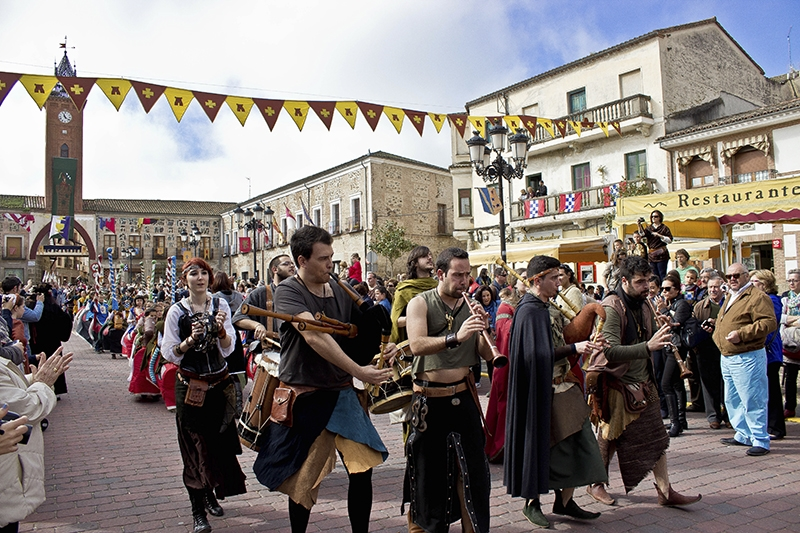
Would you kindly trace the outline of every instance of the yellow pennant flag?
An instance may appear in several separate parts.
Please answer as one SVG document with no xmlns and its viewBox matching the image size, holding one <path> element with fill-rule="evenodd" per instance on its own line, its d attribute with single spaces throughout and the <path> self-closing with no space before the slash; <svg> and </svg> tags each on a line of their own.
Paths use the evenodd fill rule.
<svg viewBox="0 0 800 533">
<path fill-rule="evenodd" d="M 468 116 L 468 119 L 478 132 L 479 135 L 485 139 L 486 139 L 486 121 L 485 117 L 479 116 Z"/>
<path fill-rule="evenodd" d="M 441 114 L 433 113 L 429 112 L 428 115 L 434 125 L 436 129 L 437 133 L 440 133 L 441 129 L 447 118 L 447 114 Z"/>
<path fill-rule="evenodd" d="M 390 120 L 392 124 L 395 128 L 399 135 L 401 131 L 402 127 L 405 116 L 405 111 L 399 108 L 384 106 L 383 112 L 386 117 Z"/>
<path fill-rule="evenodd" d="M 58 79 L 54 76 L 22 75 L 19 80 L 32 98 L 39 107 L 41 109 L 58 81 Z"/>
<path fill-rule="evenodd" d="M 302 131 L 305 122 L 307 118 L 310 106 L 306 101 L 284 101 L 284 108 L 289 114 L 292 119 L 296 124 L 299 130 Z"/>
<path fill-rule="evenodd" d="M 608 129 L 608 122 L 597 122 L 596 124 L 598 125 L 605 135 L 607 137 L 609 136 Z"/>
<path fill-rule="evenodd" d="M 573 128 L 578 137 L 582 136 L 581 135 L 582 129 L 580 122 L 574 121 L 569 121 L 570 126 Z"/>
<path fill-rule="evenodd" d="M 358 110 L 357 102 L 353 101 L 340 101 L 335 103 L 335 108 L 351 127 L 351 129 L 354 129 Z"/>
<path fill-rule="evenodd" d="M 523 128 L 521 117 L 512 115 L 508 115 L 503 117 L 506 124 L 511 133 L 516 133 L 517 129 Z"/>
<path fill-rule="evenodd" d="M 96 84 L 103 92 L 118 112 L 132 86 L 128 80 L 122 79 L 116 79 L 100 78 L 96 80 Z"/>
<path fill-rule="evenodd" d="M 167 87 L 164 92 L 167 100 L 178 122 L 180 122 L 186 110 L 194 97 L 193 93 L 187 90 L 169 87 Z"/>
<path fill-rule="evenodd" d="M 551 137 L 555 138 L 555 133 L 552 120 L 544 118 L 539 117 L 537 122 L 549 133 Z"/>
<path fill-rule="evenodd" d="M 254 101 L 250 98 L 245 97 L 227 96 L 226 102 L 243 127 L 244 126 L 253 105 L 254 105 Z"/>
</svg>

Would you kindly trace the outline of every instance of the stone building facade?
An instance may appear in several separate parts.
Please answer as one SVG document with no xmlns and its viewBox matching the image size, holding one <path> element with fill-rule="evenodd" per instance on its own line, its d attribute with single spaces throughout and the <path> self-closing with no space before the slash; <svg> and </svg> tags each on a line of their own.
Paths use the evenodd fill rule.
<svg viewBox="0 0 800 533">
<path fill-rule="evenodd" d="M 375 152 L 244 201 L 241 208 L 252 212 L 256 205 L 274 213 L 261 219 L 266 230 L 255 232 L 239 224 L 233 208 L 222 213 L 223 251 L 223 268 L 241 278 L 262 278 L 269 261 L 278 254 L 290 254 L 287 242 L 295 228 L 308 223 L 307 216 L 315 224 L 328 230 L 334 237 L 334 262 L 338 265 L 342 260 L 349 264 L 352 253 L 359 253 L 364 271 L 372 270 L 383 276 L 405 272 L 405 266 L 402 257 L 392 266 L 387 258 L 377 255 L 369 249 L 374 229 L 389 221 L 394 221 L 404 229 L 406 238 L 415 244 L 424 244 L 437 253 L 446 247 L 461 245 L 452 237 L 453 199 L 451 176 L 446 169 L 383 152 Z M 239 245 L 240 237 L 249 237 L 256 245 L 251 252 L 241 253 Z M 296 225 L 287 215 L 287 210 L 296 219 Z"/>
</svg>

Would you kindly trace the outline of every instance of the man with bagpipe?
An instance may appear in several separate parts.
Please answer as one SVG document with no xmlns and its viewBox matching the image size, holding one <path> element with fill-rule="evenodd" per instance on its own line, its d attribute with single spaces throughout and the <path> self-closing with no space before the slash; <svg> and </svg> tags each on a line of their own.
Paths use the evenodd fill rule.
<svg viewBox="0 0 800 533">
<path fill-rule="evenodd" d="M 260 450 L 254 465 L 254 471 L 259 481 L 271 490 L 277 490 L 289 495 L 289 517 L 293 533 L 305 531 L 322 479 L 333 470 L 337 451 L 342 459 L 349 477 L 348 512 L 353 532 L 368 532 L 372 501 L 372 468 L 382 463 L 389 454 L 361 404 L 353 385 L 353 378 L 376 385 L 390 378 L 390 368 L 378 368 L 370 364 L 380 341 L 380 330 L 377 337 L 360 327 L 356 339 L 345 338 L 353 328 L 350 322 L 372 312 L 383 313 L 387 327 L 389 315 L 381 305 L 362 312 L 340 283 L 331 279 L 333 248 L 330 233 L 316 226 L 304 226 L 293 234 L 290 244 L 292 255 L 298 268 L 296 276 L 287 279 L 276 288 L 274 298 L 276 313 L 286 317 L 281 329 L 280 384 L 274 392 L 270 421 L 259 439 Z M 391 359 L 397 349 L 390 344 L 383 354 Z M 363 338 L 376 341 L 372 346 L 365 345 Z"/>
</svg>

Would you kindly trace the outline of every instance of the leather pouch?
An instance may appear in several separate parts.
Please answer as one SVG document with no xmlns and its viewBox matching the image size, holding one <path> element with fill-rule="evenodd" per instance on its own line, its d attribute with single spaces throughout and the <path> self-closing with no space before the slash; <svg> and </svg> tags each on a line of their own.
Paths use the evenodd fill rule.
<svg viewBox="0 0 800 533">
<path fill-rule="evenodd" d="M 647 383 L 635 383 L 633 384 L 624 384 L 622 388 L 625 402 L 625 407 L 627 411 L 633 414 L 643 411 L 647 406 Z"/>
<path fill-rule="evenodd" d="M 274 393 L 270 417 L 270 421 L 280 424 L 287 427 L 292 427 L 292 411 L 296 393 L 292 388 L 278 387 Z"/>
<path fill-rule="evenodd" d="M 197 407 L 202 407 L 204 403 L 205 398 L 209 385 L 207 382 L 195 379 L 190 379 L 189 382 L 188 388 L 184 402 L 187 405 Z"/>
</svg>

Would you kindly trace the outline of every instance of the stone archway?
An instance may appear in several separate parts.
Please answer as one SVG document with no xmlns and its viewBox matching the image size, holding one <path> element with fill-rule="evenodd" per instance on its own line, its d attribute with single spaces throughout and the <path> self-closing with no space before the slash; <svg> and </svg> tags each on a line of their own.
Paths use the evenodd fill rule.
<svg viewBox="0 0 800 533">
<path fill-rule="evenodd" d="M 73 230 L 77 231 L 83 238 L 88 252 L 90 263 L 96 259 L 96 253 L 93 241 L 90 237 L 88 232 L 77 221 L 73 219 Z M 49 234 L 50 225 L 48 224 L 43 227 L 35 237 L 31 243 L 29 258 L 31 260 L 35 260 L 37 255 L 38 247 L 41 243 L 49 237 L 48 232 Z"/>
</svg>

